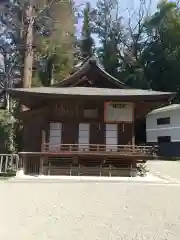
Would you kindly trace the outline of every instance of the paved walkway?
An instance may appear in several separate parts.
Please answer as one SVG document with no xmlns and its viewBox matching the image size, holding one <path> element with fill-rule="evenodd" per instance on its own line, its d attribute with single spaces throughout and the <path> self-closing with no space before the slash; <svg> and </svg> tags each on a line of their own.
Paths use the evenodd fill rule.
<svg viewBox="0 0 180 240">
<path fill-rule="evenodd" d="M 154 182 L 152 177 L 150 181 L 104 181 L 91 181 L 91 179 L 80 179 L 77 181 L 68 181 L 68 179 L 57 179 L 53 181 L 46 179 L 27 179 L 23 181 L 13 180 L 4 182 L 0 181 L 0 239 L 7 240 L 12 240 L 16 239 L 21 240 L 76 240 L 145 240 L 180 240 L 180 210 L 179 203 L 180 189 L 179 178 L 180 163 L 176 162 L 148 162 L 152 173 L 156 174 L 159 170 L 161 178 L 168 175 L 174 179 L 172 180 L 162 179 Z"/>
<path fill-rule="evenodd" d="M 138 177 L 107 177 L 101 176 L 103 177 L 97 176 L 54 176 L 40 175 L 36 176 L 24 175 L 23 171 L 19 171 L 18 173 L 17 171 L 16 177 L 11 180 L 11 181 L 20 182 L 29 182 L 31 179 L 31 182 L 71 182 L 75 183 L 82 182 L 93 182 L 97 183 L 104 182 L 102 183 L 108 182 L 112 183 L 129 182 L 139 183 L 143 182 L 150 183 L 160 183 L 167 182 L 162 179 L 155 176 L 150 173 L 148 173 L 148 175 L 144 177 L 136 176 Z"/>
<path fill-rule="evenodd" d="M 0 239 L 7 240 L 57 240 L 61 239 L 70 240 L 103 240 L 180 240 L 180 210 L 179 205 L 180 185 L 158 185 L 154 185 L 143 183 L 106 183 L 84 182 L 74 183 L 70 182 L 44 183 L 41 182 L 37 183 L 29 181 L 25 183 L 12 182 L 0 183 L 0 190 L 1 194 L 0 201 Z"/>
<path fill-rule="evenodd" d="M 175 182 L 180 183 L 180 161 L 165 161 L 159 160 L 161 161 L 150 161 L 149 160 L 148 165 L 150 169 L 150 173 L 154 175 L 154 176 L 161 177 L 163 179 L 169 180 Z"/>
</svg>

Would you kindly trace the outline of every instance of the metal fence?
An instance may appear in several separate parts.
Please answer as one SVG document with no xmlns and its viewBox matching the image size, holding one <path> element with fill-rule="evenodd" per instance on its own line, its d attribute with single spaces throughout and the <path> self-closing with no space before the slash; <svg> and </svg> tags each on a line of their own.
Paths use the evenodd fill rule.
<svg viewBox="0 0 180 240">
<path fill-rule="evenodd" d="M 0 173 L 1 173 L 15 172 L 23 166 L 20 165 L 22 165 L 18 154 L 0 154 Z"/>
</svg>

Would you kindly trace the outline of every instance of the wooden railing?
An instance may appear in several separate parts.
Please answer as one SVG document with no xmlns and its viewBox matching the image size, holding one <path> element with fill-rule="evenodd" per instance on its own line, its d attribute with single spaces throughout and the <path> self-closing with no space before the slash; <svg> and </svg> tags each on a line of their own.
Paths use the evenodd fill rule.
<svg viewBox="0 0 180 240">
<path fill-rule="evenodd" d="M 54 153 L 63 152 L 75 153 L 82 154 L 100 154 L 111 153 L 134 155 L 153 155 L 156 153 L 157 147 L 155 146 L 148 146 L 128 145 L 112 145 L 92 144 L 60 144 L 62 145 L 56 144 L 58 145 L 54 144 L 46 143 L 44 145 L 44 152 L 50 152 Z"/>
<path fill-rule="evenodd" d="M 79 176 L 110 176 L 108 177 L 115 176 L 127 176 L 129 177 L 134 175 L 136 170 L 132 168 L 132 164 L 128 166 L 123 167 L 115 167 L 110 164 L 107 166 L 103 166 L 102 164 L 95 166 L 84 166 L 79 164 L 79 165 L 74 166 L 70 165 L 62 166 L 54 166 L 50 164 L 49 163 L 48 170 L 48 175 L 60 175 Z"/>
</svg>

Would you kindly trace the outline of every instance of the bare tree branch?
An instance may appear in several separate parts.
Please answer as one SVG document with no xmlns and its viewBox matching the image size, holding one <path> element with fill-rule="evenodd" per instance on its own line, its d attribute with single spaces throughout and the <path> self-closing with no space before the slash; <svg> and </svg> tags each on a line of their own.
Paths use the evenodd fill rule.
<svg viewBox="0 0 180 240">
<path fill-rule="evenodd" d="M 148 0 L 141 0 L 139 8 L 137 10 L 133 10 L 133 12 L 128 9 L 128 27 L 127 32 L 128 30 L 130 40 L 129 43 L 128 51 L 131 51 L 132 57 L 135 57 L 137 61 L 139 52 L 141 55 L 141 50 L 138 45 L 139 45 L 139 41 L 141 41 L 142 37 L 144 38 L 142 39 L 147 39 L 146 36 L 145 36 L 141 36 L 144 35 L 144 23 L 147 17 L 149 16 L 151 7 L 151 0 L 147 1 Z M 136 19 L 136 23 L 134 25 L 134 19 Z"/>
</svg>

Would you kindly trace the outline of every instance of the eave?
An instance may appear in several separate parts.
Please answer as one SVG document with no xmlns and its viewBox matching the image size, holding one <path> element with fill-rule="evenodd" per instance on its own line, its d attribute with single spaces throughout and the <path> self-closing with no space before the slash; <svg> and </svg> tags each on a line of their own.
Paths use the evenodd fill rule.
<svg viewBox="0 0 180 240">
<path fill-rule="evenodd" d="M 88 88 L 83 87 L 67 88 L 53 88 L 43 87 L 45 88 L 15 89 L 7 89 L 8 93 L 14 98 L 19 100 L 21 104 L 25 105 L 29 108 L 33 108 L 45 104 L 49 101 L 64 99 L 72 99 L 70 100 L 79 99 L 81 100 L 86 99 L 92 100 L 93 99 L 105 101 L 130 101 L 134 102 L 139 101 L 167 101 L 175 95 L 175 93 L 165 92 L 158 92 L 145 90 L 129 89 L 110 89 Z"/>
</svg>

